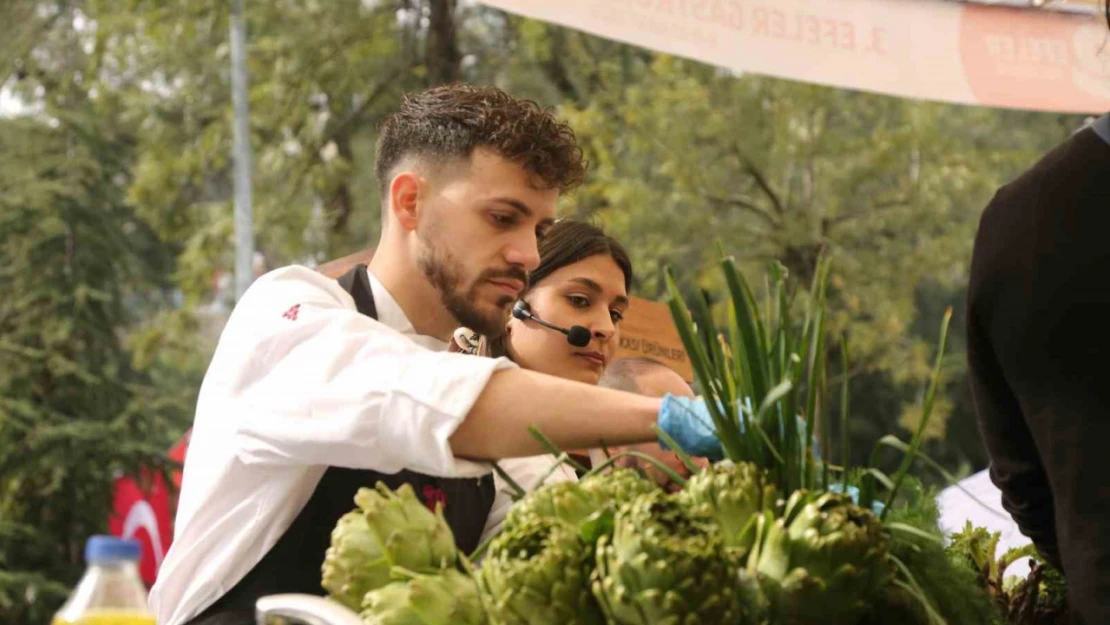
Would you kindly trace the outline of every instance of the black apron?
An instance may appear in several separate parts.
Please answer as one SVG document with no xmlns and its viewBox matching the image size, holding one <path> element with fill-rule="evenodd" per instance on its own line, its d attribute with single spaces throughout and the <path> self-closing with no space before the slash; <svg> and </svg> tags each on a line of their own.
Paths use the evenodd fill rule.
<svg viewBox="0 0 1110 625">
<path fill-rule="evenodd" d="M 440 478 L 405 470 L 391 475 L 369 470 L 344 468 L 332 466 L 327 469 L 307 503 L 276 544 L 230 591 L 190 621 L 188 625 L 255 625 L 255 602 L 262 596 L 283 593 L 325 594 L 320 585 L 321 568 L 332 530 L 341 516 L 355 508 L 353 497 L 360 487 L 372 487 L 379 481 L 393 489 L 409 483 L 419 498 L 431 508 L 437 501 L 443 504 L 444 515 L 462 552 L 470 553 L 477 547 L 494 499 L 495 489 L 492 475 L 475 478 Z M 376 319 L 377 313 L 365 265 L 359 265 L 339 279 L 341 286 L 351 294 L 360 313 Z"/>
</svg>

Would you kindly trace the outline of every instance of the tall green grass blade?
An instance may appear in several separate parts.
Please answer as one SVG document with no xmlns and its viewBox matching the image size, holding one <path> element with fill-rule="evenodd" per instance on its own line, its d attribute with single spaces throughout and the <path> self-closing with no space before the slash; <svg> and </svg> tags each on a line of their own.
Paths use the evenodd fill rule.
<svg viewBox="0 0 1110 625">
<path fill-rule="evenodd" d="M 960 484 L 957 478 L 929 456 L 918 449 L 916 456 L 928 466 L 942 476 L 948 484 L 957 488 L 972 500 L 992 514 L 1000 518 L 1009 520 L 1010 516 L 999 512 L 978 498 Z M 908 454 L 910 450 L 910 445 L 900 440 L 895 435 L 887 435 L 878 441 L 877 445 L 884 445 Z"/>
<path fill-rule="evenodd" d="M 738 329 L 741 339 L 736 357 L 742 359 L 751 391 L 749 395 L 753 402 L 761 402 L 769 389 L 770 372 L 767 366 L 768 357 L 763 327 L 758 310 L 750 289 L 731 258 L 724 258 L 721 264 L 736 314 Z"/>
<path fill-rule="evenodd" d="M 886 509 L 883 514 L 884 519 L 890 508 L 901 484 L 907 474 L 921 444 L 928 423 L 931 416 L 937 390 L 940 383 L 941 371 L 946 347 L 948 330 L 952 314 L 952 309 L 950 306 L 946 311 L 942 320 L 940 338 L 935 362 L 925 399 L 920 423 L 910 443 L 910 452 L 905 455 L 894 477 L 895 484 L 888 496 Z"/>
<path fill-rule="evenodd" d="M 545 484 L 546 480 L 554 474 L 562 464 L 576 464 L 567 452 L 562 452 L 557 456 L 554 464 L 545 471 L 536 482 L 533 490 Z M 579 466 L 583 468 L 575 472 L 585 471 L 587 468 L 579 464 Z"/>
<path fill-rule="evenodd" d="M 785 492 L 791 492 L 797 489 L 797 480 L 791 469 L 788 447 L 784 446 L 780 449 L 781 444 L 788 442 L 780 439 L 776 442 L 767 432 L 768 414 L 778 413 L 781 408 L 780 401 L 791 393 L 794 387 L 790 380 L 783 380 L 766 394 L 752 423 L 758 433 L 777 464 L 773 467 L 780 476 L 779 487 Z M 777 422 L 774 432 L 777 436 L 780 432 Z"/>
<path fill-rule="evenodd" d="M 943 547 L 946 543 L 943 537 L 925 531 L 916 527 L 907 524 L 896 522 L 888 522 L 883 526 L 890 530 L 899 531 L 908 534 L 933 542 Z"/>
<path fill-rule="evenodd" d="M 713 370 L 704 346 L 698 337 L 694 328 L 691 315 L 677 287 L 672 271 L 668 268 L 666 274 L 666 280 L 669 294 L 667 300 L 678 332 L 689 357 L 696 377 L 704 389 L 707 408 L 726 457 L 732 460 L 753 460 L 745 457 L 739 426 L 730 421 L 721 402 L 724 398 L 719 396 L 719 385 L 714 383 Z"/>
<path fill-rule="evenodd" d="M 822 437 L 821 452 L 823 460 L 822 465 L 822 490 L 828 490 L 830 477 L 830 466 L 832 458 L 831 450 L 832 442 L 831 424 L 828 412 L 819 408 L 819 413 Z M 824 406 L 824 399 L 827 393 L 827 370 L 822 366 L 821 390 L 818 402 L 819 407 Z"/>
<path fill-rule="evenodd" d="M 894 482 L 892 479 L 879 469 L 875 467 L 870 467 L 865 470 L 865 474 L 871 476 L 876 482 L 889 490 L 894 489 Z M 868 507 L 870 509 L 870 501 Z"/>
<path fill-rule="evenodd" d="M 592 468 L 589 472 L 584 475 L 583 479 L 596 475 L 612 466 L 619 458 L 632 457 L 650 463 L 665 474 L 675 483 L 681 486 L 686 485 L 686 479 L 680 475 L 664 463 L 657 459 L 647 454 L 633 450 L 626 450 L 615 454 L 597 467 Z"/>
<path fill-rule="evenodd" d="M 738 401 L 737 418 L 742 431 L 748 432 L 752 430 L 748 413 L 739 406 L 750 399 L 755 394 L 751 382 L 751 372 L 749 362 L 745 357 L 746 353 L 735 303 L 730 300 L 728 304 L 729 318 L 730 348 L 733 365 L 732 371 L 735 395 Z M 753 459 L 760 456 L 760 446 L 758 441 L 750 435 L 742 436 L 746 457 Z"/>
<path fill-rule="evenodd" d="M 904 589 L 919 601 L 934 625 L 947 625 L 946 621 L 933 606 L 922 589 L 907 565 L 903 561 L 892 554 L 888 554 L 888 558 L 898 568 L 905 578 L 905 580 L 895 580 L 895 584 Z"/>
<path fill-rule="evenodd" d="M 692 317 L 697 329 L 697 334 L 700 338 L 709 361 L 709 369 L 714 378 L 712 382 L 716 388 L 716 396 L 721 405 L 722 411 L 732 425 L 733 429 L 739 430 L 739 422 L 736 412 L 736 404 L 735 387 L 729 383 L 729 370 L 720 336 L 707 302 L 704 297 L 695 297 L 691 311 Z"/>
<path fill-rule="evenodd" d="M 841 388 L 840 411 L 840 423 L 841 463 L 845 468 L 851 464 L 850 452 L 849 411 L 849 364 L 848 347 L 846 335 L 842 333 L 840 342 L 841 350 Z"/>
<path fill-rule="evenodd" d="M 527 493 L 524 488 L 519 485 L 497 462 L 493 462 L 492 467 L 497 474 L 504 480 L 511 490 L 510 497 L 515 501 L 516 501 L 524 497 Z"/>
<path fill-rule="evenodd" d="M 687 469 L 694 473 L 700 469 L 693 461 L 691 456 L 683 449 L 678 444 L 671 436 L 661 429 L 658 425 L 654 425 L 653 430 L 658 436 L 667 446 L 672 451 L 673 451 Z"/>
<path fill-rule="evenodd" d="M 529 433 L 552 455 L 557 457 L 563 454 L 563 450 L 560 449 L 535 426 L 528 426 Z M 568 456 L 567 454 L 566 463 L 572 466 L 577 471 L 585 473 L 589 469 Z"/>
<path fill-rule="evenodd" d="M 860 506 L 866 508 L 870 508 L 877 495 L 876 480 L 866 469 L 861 473 L 860 484 Z M 876 444 L 873 448 L 866 467 L 877 469 L 879 462 L 879 455 L 882 449 L 880 445 Z"/>
<path fill-rule="evenodd" d="M 806 383 L 807 392 L 805 413 L 806 425 L 806 434 L 803 442 L 803 457 L 807 467 L 807 482 L 812 483 L 812 454 L 808 453 L 811 444 L 814 439 L 820 407 L 820 387 L 825 357 L 824 352 L 824 308 L 820 307 L 815 316 L 809 350 Z M 824 454 L 829 453 L 826 447 Z"/>
</svg>

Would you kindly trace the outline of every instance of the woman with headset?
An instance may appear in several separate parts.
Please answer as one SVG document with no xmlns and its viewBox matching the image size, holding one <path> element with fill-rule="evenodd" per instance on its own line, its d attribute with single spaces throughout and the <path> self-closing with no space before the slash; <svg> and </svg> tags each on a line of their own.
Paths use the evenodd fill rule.
<svg viewBox="0 0 1110 625">
<path fill-rule="evenodd" d="M 517 303 L 502 335 L 497 337 L 481 337 L 466 328 L 460 328 L 455 334 L 454 350 L 485 356 L 506 356 L 524 368 L 571 380 L 597 385 L 619 346 L 621 323 L 629 307 L 628 290 L 632 280 L 633 268 L 627 252 L 620 243 L 597 227 L 581 221 L 561 220 L 553 225 L 539 243 L 540 265 L 530 274 L 529 285 Z M 500 461 L 500 466 L 525 490 L 534 489 L 542 478 L 545 483 L 577 479 L 573 470 L 565 464 L 547 475 L 557 459 L 550 455 Z M 498 477 L 498 495 L 487 521 L 483 540 L 496 531 L 512 503 L 507 491 L 509 486 Z"/>
</svg>

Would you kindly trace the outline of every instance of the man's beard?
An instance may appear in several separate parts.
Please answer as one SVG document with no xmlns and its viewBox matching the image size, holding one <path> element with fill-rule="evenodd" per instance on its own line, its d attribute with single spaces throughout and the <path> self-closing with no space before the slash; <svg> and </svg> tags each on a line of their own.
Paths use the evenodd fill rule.
<svg viewBox="0 0 1110 625">
<path fill-rule="evenodd" d="M 444 248 L 427 239 L 418 260 L 420 269 L 439 293 L 443 305 L 461 325 L 489 337 L 501 335 L 508 319 L 508 310 L 515 300 L 513 296 L 503 295 L 495 303 L 499 311 L 493 314 L 483 313 L 477 305 L 480 288 L 490 280 L 501 278 L 511 278 L 527 284 L 527 274 L 517 266 L 501 270 L 486 269 L 461 293 L 461 264 Z"/>
</svg>

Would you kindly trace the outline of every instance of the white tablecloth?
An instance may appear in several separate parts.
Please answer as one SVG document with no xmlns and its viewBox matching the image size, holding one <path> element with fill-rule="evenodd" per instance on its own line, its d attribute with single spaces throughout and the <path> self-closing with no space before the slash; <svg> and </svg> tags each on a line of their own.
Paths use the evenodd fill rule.
<svg viewBox="0 0 1110 625">
<path fill-rule="evenodd" d="M 941 514 L 940 523 L 943 530 L 949 534 L 962 531 L 967 521 L 971 521 L 974 526 L 983 527 L 993 532 L 1002 532 L 996 553 L 999 557 L 1011 548 L 1024 546 L 1031 542 L 1028 538 L 1021 534 L 1016 524 L 1001 505 L 1001 493 L 993 484 L 989 478 L 988 471 L 984 470 L 958 482 L 963 489 L 951 486 L 942 491 L 938 497 L 938 503 Z M 1029 570 L 1028 557 L 1017 561 L 1006 570 L 1009 575 L 1025 575 Z M 968 492 L 978 499 L 982 504 L 969 497 Z"/>
</svg>

